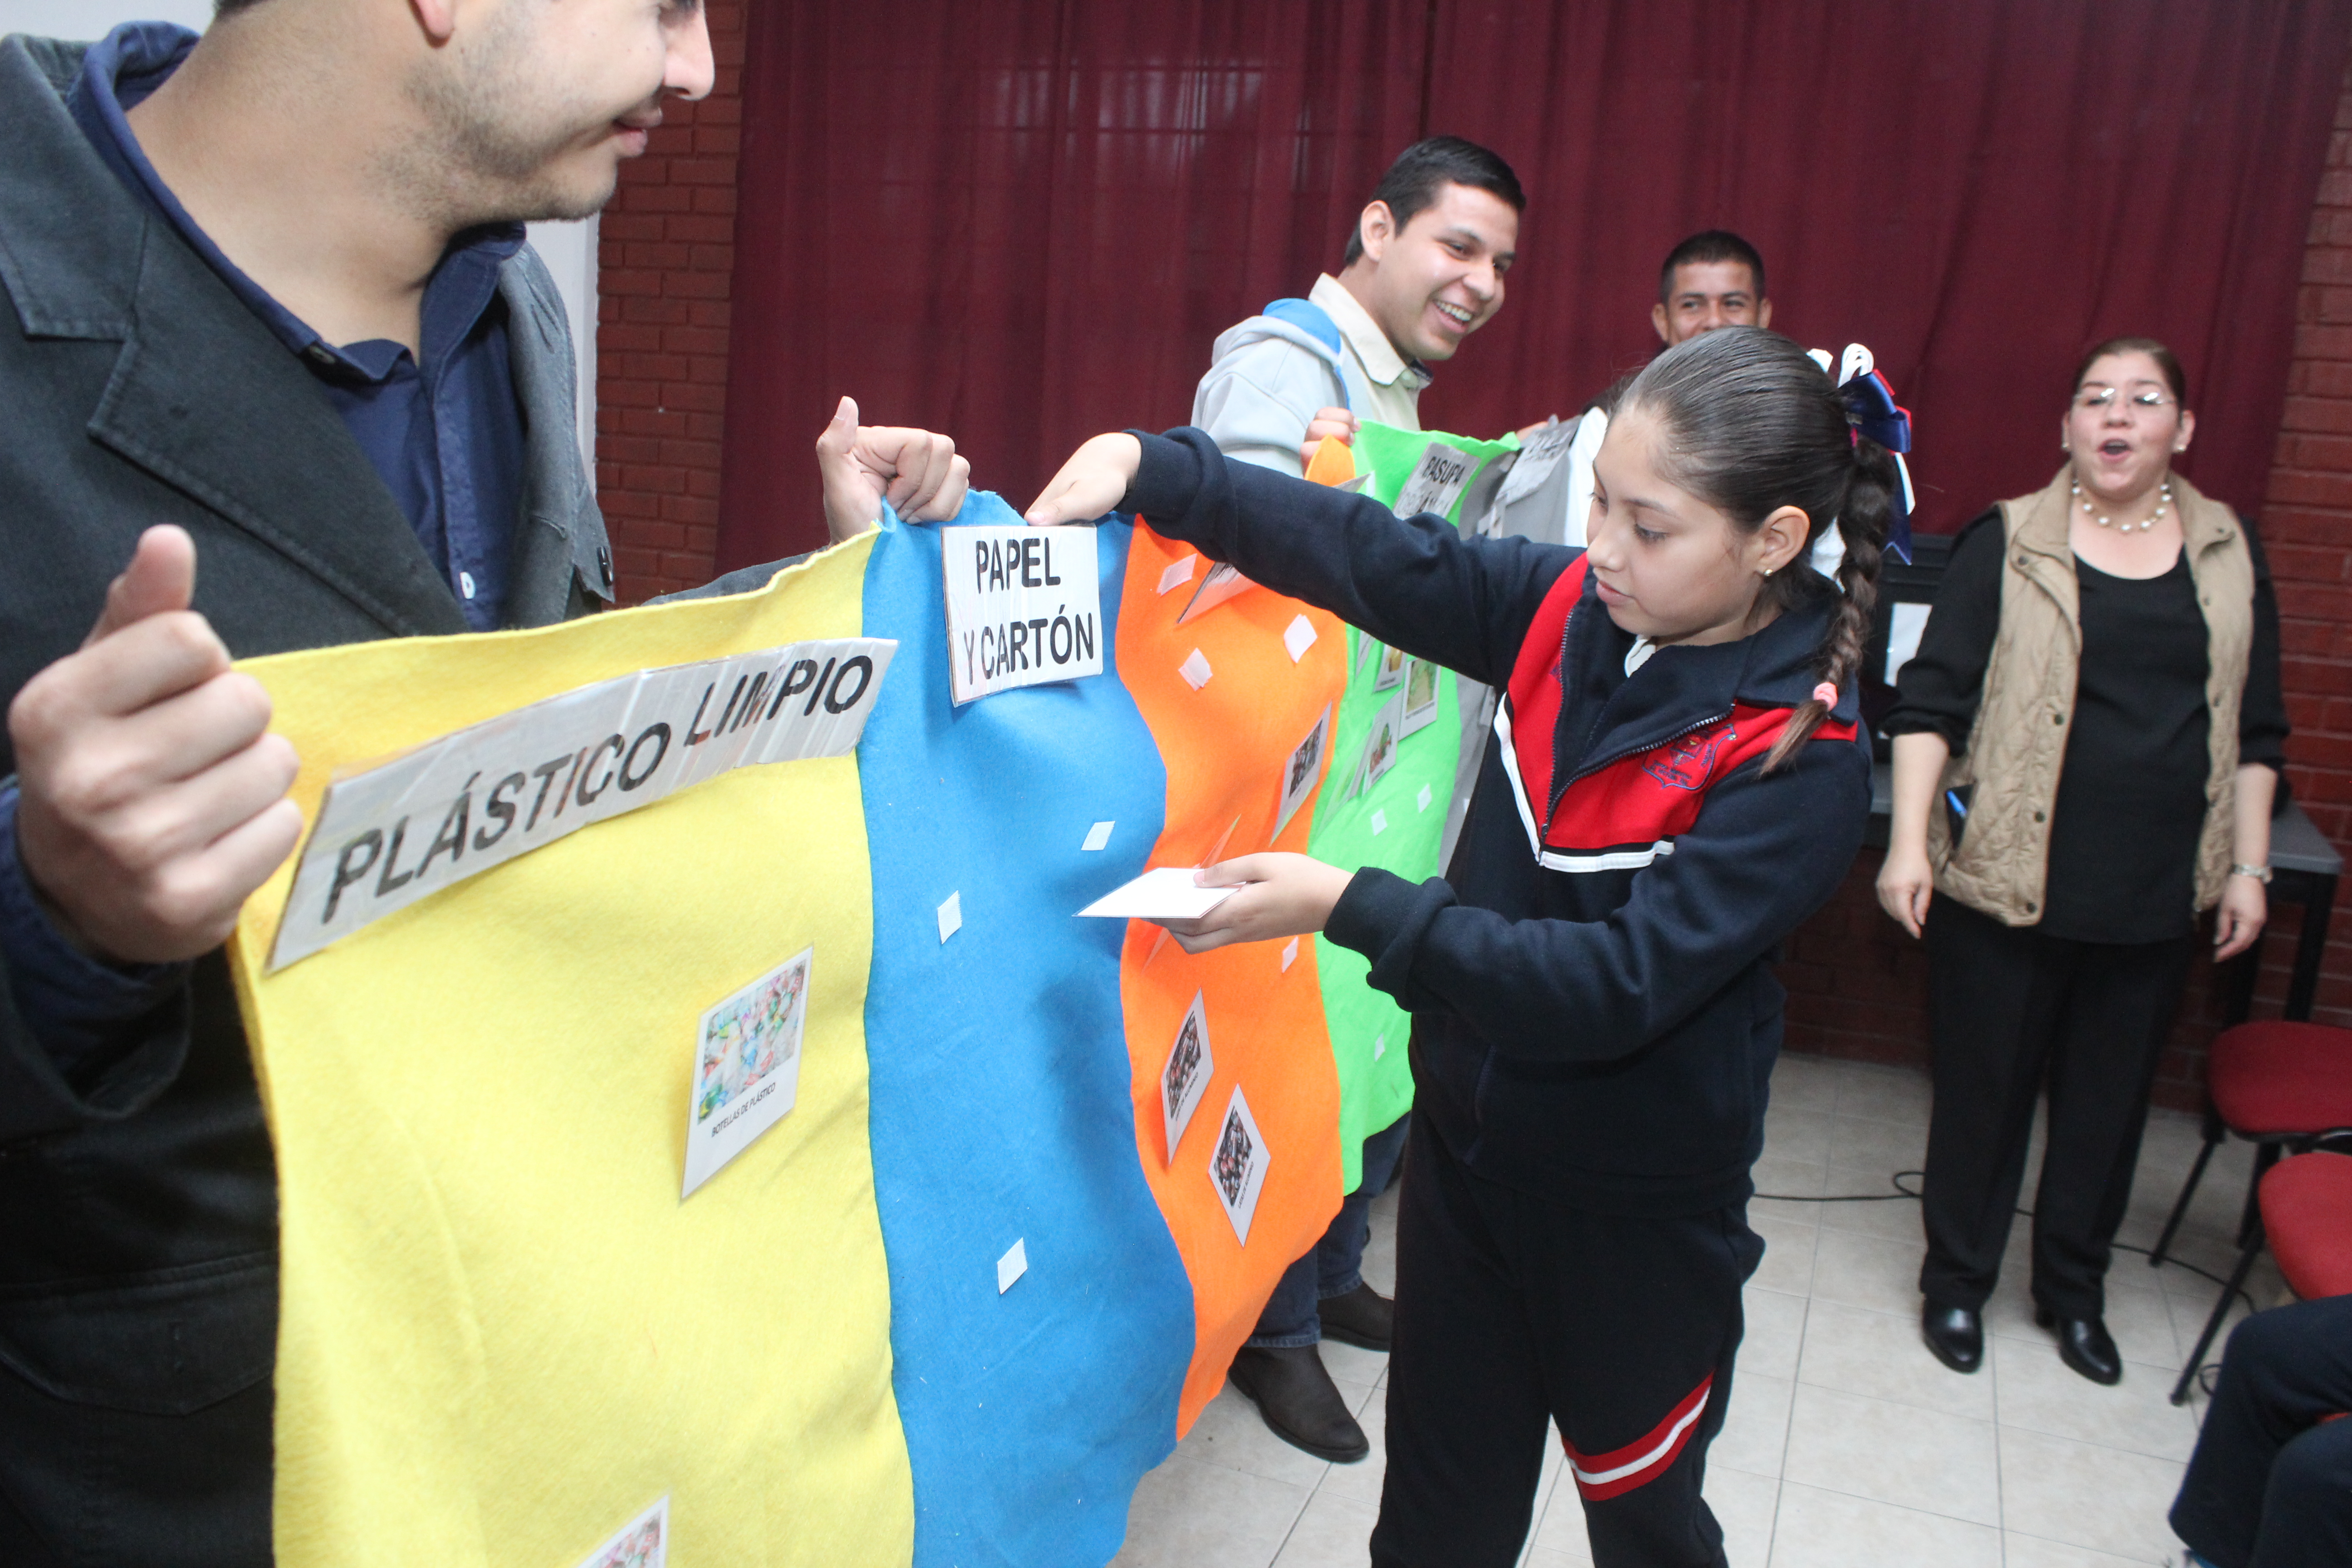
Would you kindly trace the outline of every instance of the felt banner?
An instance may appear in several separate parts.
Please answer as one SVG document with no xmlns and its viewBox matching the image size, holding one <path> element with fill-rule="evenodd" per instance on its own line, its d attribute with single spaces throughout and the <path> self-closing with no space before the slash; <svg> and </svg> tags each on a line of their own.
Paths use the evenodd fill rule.
<svg viewBox="0 0 2352 1568">
<path fill-rule="evenodd" d="M 1330 775 L 1317 804 L 1305 850 L 1318 858 L 1343 868 L 1375 866 L 1416 882 L 1439 873 L 1438 852 L 1465 742 L 1460 680 L 1451 672 L 1410 658 L 1348 627 L 1346 687 L 1337 712 Z M 1410 1016 L 1388 995 L 1369 986 L 1369 960 L 1318 935 L 1313 940 L 1317 973 L 1340 1089 L 1339 1126 L 1344 1189 L 1352 1192 L 1360 1181 L 1361 1143 L 1410 1110 L 1413 1094 L 1408 1050 Z M 1354 440 L 1355 464 L 1370 474 L 1366 492 L 1391 505 L 1410 488 L 1421 499 L 1445 503 L 1444 516 L 1459 527 L 1465 502 L 1489 464 L 1517 446 L 1365 422 Z"/>
<path fill-rule="evenodd" d="M 1141 525 L 1113 518 L 1087 533 L 1104 672 L 955 701 L 944 584 L 959 531 L 1017 527 L 997 498 L 977 493 L 948 528 L 885 527 L 735 597 L 650 606 L 538 631 L 368 644 L 248 661 L 304 762 L 294 796 L 314 826 L 333 774 L 637 673 L 823 641 L 887 643 L 856 753 L 743 765 L 434 889 L 278 971 L 265 967 L 292 872 L 250 900 L 231 952 L 279 1160 L 284 1277 L 278 1380 L 277 1559 L 285 1568 L 401 1563 L 566 1568 L 656 1530 L 676 1563 L 1098 1564 L 1118 1551 L 1132 1491 L 1207 1404 L 1282 1271 L 1323 1233 L 1343 1193 L 1342 1093 L 1315 941 L 1187 953 L 1156 927 L 1076 913 L 1142 871 L 1273 847 L 1298 850 L 1343 776 L 1349 634 L 1335 618 L 1254 585 L 1179 624 L 1205 563 Z"/>
<path fill-rule="evenodd" d="M 905 1563 L 911 1554 L 914 1483 L 892 1384 L 890 1285 L 873 1179 L 866 1017 L 876 904 L 856 760 L 847 754 L 741 768 L 570 835 L 385 916 L 294 965 L 263 973 L 291 868 L 249 900 L 231 950 L 279 1168 L 282 1282 L 277 1381 L 276 1561 L 285 1568 L 572 1568 L 666 1496 L 669 1561 L 755 1565 Z M 859 637 L 869 538 L 824 554 L 758 595 L 643 609 L 543 630 L 373 643 L 250 660 L 303 764 L 293 795 L 310 819 L 337 765 L 387 755 L 566 692 L 651 669 L 802 642 Z M 804 950 L 813 952 L 793 1110 L 689 1198 L 679 1196 L 703 1014 Z"/>
</svg>

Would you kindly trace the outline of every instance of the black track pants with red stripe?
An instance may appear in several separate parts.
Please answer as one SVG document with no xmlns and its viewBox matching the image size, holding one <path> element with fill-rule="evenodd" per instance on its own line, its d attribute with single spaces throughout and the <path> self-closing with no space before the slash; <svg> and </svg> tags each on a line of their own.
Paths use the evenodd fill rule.
<svg viewBox="0 0 2352 1568">
<path fill-rule="evenodd" d="M 1740 1207 L 1669 1219 L 1635 1219 L 1572 1210 L 1481 1179 L 1458 1163 L 1423 1115 L 1413 1116 L 1399 1215 L 1394 1343 L 1389 1370 L 1386 1480 L 1370 1555 L 1376 1568 L 1510 1568 L 1528 1534 L 1550 1419 L 1564 1436 L 1571 1479 L 1581 1497 L 1595 1568 L 1716 1568 L 1725 1563 L 1720 1527 L 1700 1496 L 1706 1449 L 1724 1420 L 1743 1322 L 1740 1290 L 1763 1252 Z"/>
</svg>

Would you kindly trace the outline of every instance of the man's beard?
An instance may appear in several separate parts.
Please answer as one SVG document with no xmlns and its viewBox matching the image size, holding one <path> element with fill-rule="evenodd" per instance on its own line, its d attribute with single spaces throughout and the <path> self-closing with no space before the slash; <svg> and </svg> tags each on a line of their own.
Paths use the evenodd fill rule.
<svg viewBox="0 0 2352 1568">
<path fill-rule="evenodd" d="M 453 229 L 493 222 L 581 219 L 594 215 L 611 199 L 612 185 L 590 191 L 564 182 L 559 173 L 563 153 L 609 131 L 616 119 L 649 107 L 644 103 L 598 114 L 583 105 L 551 102 L 533 93 L 528 41 L 511 35 L 486 39 L 472 59 L 414 74 L 408 88 L 432 130 L 419 145 L 389 155 L 387 173 L 425 210 Z"/>
</svg>

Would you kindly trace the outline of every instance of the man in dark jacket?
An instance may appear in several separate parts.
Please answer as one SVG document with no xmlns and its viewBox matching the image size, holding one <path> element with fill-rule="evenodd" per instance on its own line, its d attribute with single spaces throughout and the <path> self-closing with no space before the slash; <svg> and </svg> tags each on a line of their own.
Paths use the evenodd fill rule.
<svg viewBox="0 0 2352 1568">
<path fill-rule="evenodd" d="M 0 1563 L 206 1565 L 269 1562 L 277 1197 L 270 1148 L 220 943 L 241 901 L 294 847 L 299 815 L 282 796 L 295 766 L 259 686 L 228 668 L 232 658 L 390 637 L 550 625 L 611 600 L 613 556 L 573 435 L 573 360 L 562 306 L 520 223 L 596 211 L 673 96 L 700 97 L 714 70 L 698 6 L 630 0 L 352 5 L 344 0 L 226 0 L 209 34 L 138 23 L 91 47 L 14 37 L 0 43 L 0 691 L 11 703 L 0 786 Z M 858 430 L 849 405 L 819 444 L 833 531 L 856 531 L 888 494 L 910 515 L 952 514 L 963 488 L 950 444 L 919 432 Z"/>
</svg>

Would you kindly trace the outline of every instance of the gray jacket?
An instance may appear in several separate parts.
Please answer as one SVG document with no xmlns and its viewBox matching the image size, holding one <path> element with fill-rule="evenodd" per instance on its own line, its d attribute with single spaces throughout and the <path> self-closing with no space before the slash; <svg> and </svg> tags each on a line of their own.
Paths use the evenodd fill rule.
<svg viewBox="0 0 2352 1568">
<path fill-rule="evenodd" d="M 10 37 L 0 54 L 0 285 L 9 306 L 0 338 L 0 702 L 80 642 L 142 528 L 174 521 L 194 536 L 200 563 L 194 603 L 237 657 L 394 637 L 465 632 L 462 612 L 391 495 L 311 374 L 161 218 L 119 184 L 65 110 L 84 47 Z M 225 964 L 217 952 L 199 961 L 189 984 L 141 1023 L 127 1048 L 67 1075 L 26 1027 L 0 968 L 0 1561 L 245 1565 L 268 1560 L 271 1398 L 277 1299 L 275 1177 L 269 1144 Z M 528 453 L 507 615 L 515 626 L 545 625 L 586 612 L 611 596 L 611 552 L 575 439 L 572 352 L 562 302 L 544 267 L 527 247 L 507 263 L 500 282 Z M 0 774 L 14 772 L 13 752 L 0 737 Z"/>
<path fill-rule="evenodd" d="M 1362 413 L 1373 406 L 1370 389 L 1348 356 L 1297 325 L 1269 315 L 1248 317 L 1219 336 L 1213 346 L 1213 366 L 1197 385 L 1191 424 L 1210 433 L 1224 455 L 1295 476 L 1302 470 L 1299 451 L 1314 412 L 1324 406 L 1344 406 Z"/>
</svg>

